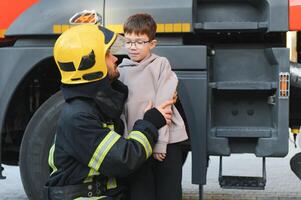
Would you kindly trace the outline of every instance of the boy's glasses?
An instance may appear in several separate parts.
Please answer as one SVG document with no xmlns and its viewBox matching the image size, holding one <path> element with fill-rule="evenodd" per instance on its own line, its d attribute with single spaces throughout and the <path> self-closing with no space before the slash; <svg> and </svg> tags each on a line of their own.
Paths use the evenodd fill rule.
<svg viewBox="0 0 301 200">
<path fill-rule="evenodd" d="M 127 41 L 126 39 L 125 43 L 125 47 L 127 48 L 131 48 L 133 44 L 137 49 L 141 49 L 143 48 L 145 44 L 150 42 L 150 40 L 148 41 L 136 40 L 138 41 Z"/>
</svg>

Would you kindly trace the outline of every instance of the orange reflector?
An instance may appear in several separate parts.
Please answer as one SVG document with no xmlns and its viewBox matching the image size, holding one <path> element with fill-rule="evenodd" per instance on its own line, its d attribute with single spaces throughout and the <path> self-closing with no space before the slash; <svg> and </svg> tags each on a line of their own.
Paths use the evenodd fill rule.
<svg viewBox="0 0 301 200">
<path fill-rule="evenodd" d="M 70 24 L 93 24 L 100 23 L 101 25 L 101 16 L 94 10 L 84 10 L 82 11 L 77 13 L 69 19 Z"/>
<path fill-rule="evenodd" d="M 93 14 L 86 14 L 79 16 L 76 20 L 75 18 L 75 23 L 94 23 L 96 22 L 95 17 L 95 15 Z"/>
<path fill-rule="evenodd" d="M 290 74 L 287 72 L 280 72 L 279 75 L 279 97 L 282 98 L 288 98 L 289 96 L 289 90 L 290 84 L 289 86 L 290 82 L 289 83 L 290 79 Z"/>
</svg>

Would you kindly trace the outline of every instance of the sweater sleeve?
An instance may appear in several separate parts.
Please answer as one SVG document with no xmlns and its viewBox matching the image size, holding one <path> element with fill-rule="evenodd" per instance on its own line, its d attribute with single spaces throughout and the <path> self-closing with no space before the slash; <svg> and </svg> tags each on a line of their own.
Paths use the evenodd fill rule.
<svg viewBox="0 0 301 200">
<path fill-rule="evenodd" d="M 160 72 L 158 80 L 155 102 L 156 106 L 157 106 L 164 102 L 164 101 L 172 99 L 173 95 L 176 90 L 178 82 L 177 76 L 176 75 L 171 69 L 171 68 L 170 64 L 166 58 L 162 57 L 160 68 Z M 154 149 L 154 153 L 166 153 L 166 151 L 167 145 L 169 141 L 169 129 L 168 125 L 163 127 L 159 130 L 159 136 L 158 141 L 155 146 Z"/>
</svg>

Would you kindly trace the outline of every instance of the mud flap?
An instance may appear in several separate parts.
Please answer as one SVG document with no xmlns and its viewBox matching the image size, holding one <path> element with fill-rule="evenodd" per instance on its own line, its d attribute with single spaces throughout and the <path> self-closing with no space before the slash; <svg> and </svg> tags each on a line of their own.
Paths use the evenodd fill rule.
<svg viewBox="0 0 301 200">
<path fill-rule="evenodd" d="M 301 180 L 301 152 L 298 153 L 291 158 L 290 162 L 290 166 L 292 170 L 299 179 Z"/>
<path fill-rule="evenodd" d="M 4 177 L 2 173 L 4 169 L 0 163 L 0 179 L 6 179 L 5 175 Z"/>
</svg>

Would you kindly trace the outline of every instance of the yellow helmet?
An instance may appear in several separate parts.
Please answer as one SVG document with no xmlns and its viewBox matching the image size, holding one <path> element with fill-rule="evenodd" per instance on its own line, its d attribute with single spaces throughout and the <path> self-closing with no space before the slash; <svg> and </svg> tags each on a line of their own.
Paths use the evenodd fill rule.
<svg viewBox="0 0 301 200">
<path fill-rule="evenodd" d="M 63 33 L 57 40 L 54 46 L 54 58 L 57 65 L 61 74 L 61 82 L 65 84 L 80 84 L 85 83 L 92 82 L 103 79 L 107 74 L 107 68 L 105 58 L 106 53 L 109 48 L 116 50 L 122 45 L 120 41 L 116 42 L 117 36 L 119 41 L 121 36 L 118 37 L 117 33 L 115 33 L 105 28 L 98 25 L 90 24 L 86 24 L 84 25 L 79 25 L 71 28 Z M 113 47 L 113 43 L 118 45 Z"/>
</svg>

